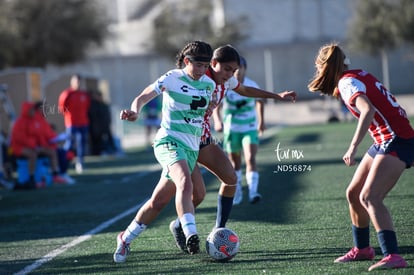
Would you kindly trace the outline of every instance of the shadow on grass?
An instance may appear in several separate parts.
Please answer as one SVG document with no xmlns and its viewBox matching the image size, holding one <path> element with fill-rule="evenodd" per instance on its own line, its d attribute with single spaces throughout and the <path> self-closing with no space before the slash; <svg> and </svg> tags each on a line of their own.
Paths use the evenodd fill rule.
<svg viewBox="0 0 414 275">
<path fill-rule="evenodd" d="M 222 267 L 224 263 L 218 263 L 211 260 L 204 252 L 196 255 L 190 255 L 179 252 L 175 253 L 171 251 L 153 249 L 151 250 L 131 251 L 128 258 L 127 262 L 120 264 L 113 263 L 112 253 L 101 253 L 73 256 L 62 258 L 54 258 L 52 262 L 42 266 L 34 272 L 41 274 L 199 274 L 199 270 L 194 270 L 194 266 L 190 263 L 197 261 L 206 267 L 203 272 L 209 269 L 211 272 L 216 270 L 216 266 Z M 17 272 L 38 259 L 29 259 L 24 261 L 8 261 L 0 262 L 0 270 L 1 274 L 11 274 Z M 237 262 L 230 261 L 224 265 L 228 266 L 237 265 Z"/>
<path fill-rule="evenodd" d="M 263 262 L 270 261 L 289 261 L 307 259 L 317 258 L 318 259 L 322 257 L 332 257 L 333 259 L 338 255 L 342 255 L 344 252 L 344 250 L 340 248 L 322 248 L 308 249 L 310 248 L 304 249 L 299 248 L 297 249 L 280 249 L 274 250 L 270 249 L 265 251 L 256 251 L 252 250 L 246 251 L 241 252 L 246 255 L 251 255 L 256 260 L 253 262 L 257 262 L 257 259 L 262 259 Z"/>
<path fill-rule="evenodd" d="M 243 202 L 239 205 L 234 206 L 231 214 L 231 218 L 240 221 L 252 221 L 281 224 L 296 222 L 295 217 L 292 213 L 292 198 L 298 193 L 302 192 L 306 188 L 306 184 L 303 180 L 302 174 L 314 172 L 305 170 L 301 172 L 289 171 L 283 171 L 283 169 L 290 169 L 294 163 L 287 163 L 273 164 L 269 163 L 264 165 L 260 163 L 259 168 L 260 179 L 259 190 L 263 199 L 256 204 L 250 204 L 248 200 L 248 189 L 245 181 L 243 184 L 243 191 L 244 193 Z M 317 166 L 336 165 L 343 162 L 339 159 L 321 159 L 306 162 L 306 167 L 316 168 Z M 282 171 L 276 171 L 281 164 Z M 345 195 L 341 194 L 341 198 Z"/>
<path fill-rule="evenodd" d="M 291 142 L 294 143 L 313 143 L 317 142 L 320 138 L 321 137 L 320 133 L 308 133 L 304 134 L 300 134 L 295 137 Z"/>
<path fill-rule="evenodd" d="M 251 250 L 241 252 L 244 254 L 251 254 L 255 256 L 251 257 L 256 259 L 255 262 L 257 262 L 257 258 L 263 258 L 263 261 L 272 260 L 279 260 L 308 259 L 324 257 L 332 257 L 332 262 L 335 258 L 340 256 L 347 252 L 350 248 L 349 247 L 337 248 L 313 248 L 300 249 L 302 248 L 294 249 L 278 249 L 276 252 L 275 250 L 257 251 Z M 399 249 L 401 254 L 410 255 L 414 255 L 414 246 L 400 246 Z M 378 261 L 381 257 L 381 252 L 379 248 L 375 248 Z"/>
</svg>

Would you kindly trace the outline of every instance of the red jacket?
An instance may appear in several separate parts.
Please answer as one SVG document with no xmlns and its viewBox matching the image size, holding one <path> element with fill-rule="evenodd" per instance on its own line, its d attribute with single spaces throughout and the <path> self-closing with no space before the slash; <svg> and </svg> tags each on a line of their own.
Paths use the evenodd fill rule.
<svg viewBox="0 0 414 275">
<path fill-rule="evenodd" d="M 21 113 L 16 121 L 13 126 L 11 134 L 11 149 L 13 154 L 17 156 L 21 155 L 24 148 L 33 149 L 40 147 L 50 147 L 54 148 L 57 146 L 49 141 L 57 135 L 53 130 L 48 122 L 43 115 L 40 110 L 34 110 L 35 104 L 30 102 L 23 102 L 21 109 Z"/>
<path fill-rule="evenodd" d="M 50 124 L 45 117 L 41 110 L 38 110 L 35 114 L 35 119 L 38 124 L 39 122 L 40 128 L 39 126 L 40 131 L 37 136 L 38 136 L 38 140 L 37 140 L 39 148 L 40 147 L 46 147 L 57 148 L 57 145 L 54 143 L 50 141 L 57 136 L 56 132 L 53 130 Z"/>
<path fill-rule="evenodd" d="M 58 107 L 60 112 L 64 117 L 65 127 L 71 127 L 73 126 L 78 127 L 88 126 L 89 124 L 88 112 L 90 105 L 91 98 L 87 92 L 76 90 L 72 90 L 70 87 L 62 92 L 58 100 Z"/>
</svg>

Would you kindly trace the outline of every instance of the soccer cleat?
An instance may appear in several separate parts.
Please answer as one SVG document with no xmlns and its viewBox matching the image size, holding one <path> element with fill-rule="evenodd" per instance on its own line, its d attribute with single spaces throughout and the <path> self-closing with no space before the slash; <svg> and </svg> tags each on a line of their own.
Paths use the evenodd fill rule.
<svg viewBox="0 0 414 275">
<path fill-rule="evenodd" d="M 233 201 L 233 205 L 237 205 L 241 203 L 243 198 L 243 195 L 242 188 L 241 184 L 237 184 L 236 187 L 236 191 L 234 195 Z"/>
<path fill-rule="evenodd" d="M 128 254 L 129 254 L 130 250 L 130 244 L 127 243 L 122 240 L 122 236 L 124 232 L 120 232 L 117 237 L 117 247 L 114 253 L 113 258 L 115 263 L 121 263 L 125 262 Z"/>
<path fill-rule="evenodd" d="M 340 257 L 334 260 L 335 263 L 343 263 L 353 261 L 372 260 L 373 260 L 375 256 L 375 252 L 373 248 L 372 247 L 368 247 L 361 249 L 356 248 L 358 247 L 353 247 L 350 251 L 343 256 Z"/>
<path fill-rule="evenodd" d="M 61 184 L 66 184 L 68 183 L 67 180 L 63 177 L 59 175 L 55 175 L 52 180 L 54 183 Z"/>
<path fill-rule="evenodd" d="M 252 204 L 254 204 L 260 201 L 262 197 L 259 193 L 256 192 L 254 193 L 249 194 L 249 202 Z"/>
<path fill-rule="evenodd" d="M 196 234 L 189 236 L 186 241 L 186 246 L 189 254 L 195 254 L 200 252 L 200 248 L 199 243 L 200 243 L 199 238 L 197 234 Z"/>
<path fill-rule="evenodd" d="M 76 183 L 76 180 L 71 177 L 67 174 L 62 174 L 61 177 L 65 179 L 68 185 L 72 185 Z"/>
<path fill-rule="evenodd" d="M 388 269 L 399 268 L 403 268 L 407 267 L 407 264 L 405 260 L 398 254 L 389 254 L 389 255 L 385 257 L 381 260 L 373 265 L 369 267 L 368 271 L 371 271 L 375 269 Z"/>
<path fill-rule="evenodd" d="M 180 223 L 178 229 L 176 226 L 176 220 L 174 220 L 170 223 L 169 228 L 170 230 L 173 235 L 174 238 L 176 243 L 176 246 L 186 253 L 188 253 L 187 247 L 186 244 L 186 239 Z"/>
</svg>

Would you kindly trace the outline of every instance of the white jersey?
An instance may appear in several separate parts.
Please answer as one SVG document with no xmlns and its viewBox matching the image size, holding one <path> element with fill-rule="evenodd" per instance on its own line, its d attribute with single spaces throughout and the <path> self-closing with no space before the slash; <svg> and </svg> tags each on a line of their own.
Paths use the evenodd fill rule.
<svg viewBox="0 0 414 275">
<path fill-rule="evenodd" d="M 162 141 L 163 138 L 167 137 L 175 139 L 175 141 L 188 150 L 198 151 L 200 140 L 203 130 L 204 116 L 212 97 L 216 85 L 212 79 L 205 75 L 198 80 L 191 79 L 182 69 L 174 69 L 162 76 L 152 84 L 154 90 L 163 96 L 161 125 L 155 137 L 155 143 Z"/>
<path fill-rule="evenodd" d="M 247 97 L 243 96 L 232 90 L 229 90 L 226 94 L 223 103 L 223 124 L 225 132 L 236 132 L 243 133 L 257 130 L 256 98 Z M 245 86 L 259 88 L 258 84 L 254 81 L 246 77 L 244 78 L 243 85 Z"/>
</svg>

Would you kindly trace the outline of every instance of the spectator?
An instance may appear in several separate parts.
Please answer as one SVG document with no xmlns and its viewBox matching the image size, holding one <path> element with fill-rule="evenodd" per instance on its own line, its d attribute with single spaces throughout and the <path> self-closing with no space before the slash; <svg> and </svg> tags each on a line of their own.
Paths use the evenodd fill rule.
<svg viewBox="0 0 414 275">
<path fill-rule="evenodd" d="M 84 158 L 88 136 L 89 120 L 88 113 L 90 106 L 90 96 L 84 91 L 80 89 L 80 85 L 81 77 L 78 75 L 72 75 L 70 82 L 70 87 L 64 90 L 59 97 L 58 102 L 59 111 L 63 114 L 66 130 L 70 138 L 65 142 L 64 147 L 67 151 L 75 149 L 77 158 L 75 167 L 78 174 L 82 174 L 84 167 Z M 76 148 L 74 145 L 75 142 Z"/>
<path fill-rule="evenodd" d="M 52 149 L 56 151 L 57 160 L 58 166 L 58 170 L 60 177 L 64 179 L 66 183 L 71 184 L 75 183 L 75 180 L 68 175 L 67 172 L 68 167 L 70 158 L 70 153 L 63 148 L 58 144 L 67 141 L 69 137 L 66 132 L 59 135 L 57 135 L 54 127 L 46 120 L 40 107 L 42 106 L 40 102 L 36 104 L 36 108 L 35 116 L 37 120 L 41 123 L 41 128 L 42 130 L 40 134 L 42 139 L 41 143 L 46 147 L 50 147 Z"/>
<path fill-rule="evenodd" d="M 38 111 L 40 104 L 36 104 L 29 102 L 23 102 L 21 110 L 21 114 L 13 125 L 11 137 L 11 149 L 14 156 L 18 158 L 27 158 L 28 164 L 29 181 L 23 184 L 24 188 L 32 189 L 36 187 L 36 183 L 34 175 L 36 167 L 36 162 L 39 155 L 47 156 L 50 160 L 53 176 L 53 182 L 58 183 L 67 183 L 67 181 L 59 175 L 59 170 L 57 156 L 55 149 L 50 145 L 48 139 L 52 137 L 52 133 L 45 126 L 45 119 Z M 17 188 L 21 187 L 18 183 Z"/>
<path fill-rule="evenodd" d="M 61 144 L 65 142 L 69 137 L 66 132 L 61 133 L 56 135 L 55 126 L 50 124 L 49 125 L 54 133 L 54 137 L 50 139 L 49 138 L 49 143 L 52 144 L 56 144 L 56 150 L 58 159 L 59 171 L 60 175 L 66 180 L 68 184 L 73 184 L 77 181 L 68 175 L 67 171 L 71 162 L 74 158 L 74 154 L 73 151 L 69 151 L 65 150 Z"/>
<path fill-rule="evenodd" d="M 92 91 L 91 94 L 91 104 L 89 110 L 89 118 L 90 124 L 89 128 L 90 132 L 90 137 L 91 151 L 92 155 L 111 154 L 116 153 L 117 149 L 115 145 L 111 129 L 111 114 L 110 109 L 108 104 L 103 100 L 102 93 L 98 91 Z"/>
</svg>

